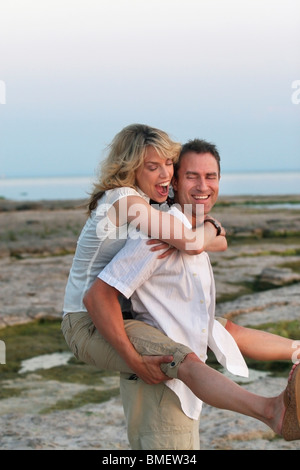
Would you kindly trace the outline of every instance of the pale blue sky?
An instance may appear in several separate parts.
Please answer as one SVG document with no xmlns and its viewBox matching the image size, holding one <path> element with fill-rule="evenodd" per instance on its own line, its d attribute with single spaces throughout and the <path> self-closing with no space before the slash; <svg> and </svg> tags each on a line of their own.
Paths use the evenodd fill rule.
<svg viewBox="0 0 300 470">
<path fill-rule="evenodd" d="M 292 103 L 293 82 L 300 79 L 300 2 L 295 0 L 43 0 L 0 0 L 0 81 L 5 84 L 5 104 L 0 104 L 0 176 L 93 175 L 105 147 L 120 129 L 133 122 L 146 123 L 166 130 L 173 138 L 182 142 L 195 137 L 204 138 L 217 144 L 221 154 L 223 171 L 300 169 L 300 104 Z"/>
</svg>

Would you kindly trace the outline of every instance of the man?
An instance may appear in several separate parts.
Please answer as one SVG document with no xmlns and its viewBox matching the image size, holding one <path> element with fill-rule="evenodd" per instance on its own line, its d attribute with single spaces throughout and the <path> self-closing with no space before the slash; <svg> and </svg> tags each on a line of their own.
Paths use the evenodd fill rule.
<svg viewBox="0 0 300 470">
<path fill-rule="evenodd" d="M 164 260 L 158 260 L 155 254 L 150 252 L 144 240 L 128 239 L 125 247 L 102 272 L 98 277 L 102 280 L 99 304 L 96 298 L 87 294 L 87 308 L 93 319 L 103 307 L 104 299 L 112 305 L 119 292 L 132 299 L 135 318 L 142 320 L 163 331 L 174 340 L 190 347 L 197 355 L 187 355 L 188 359 L 205 365 L 207 347 L 211 348 L 220 362 L 238 375 L 246 375 L 246 367 L 232 338 L 224 328 L 213 319 L 215 302 L 214 282 L 208 256 L 204 252 L 196 256 L 190 256 L 177 251 Z M 121 378 L 121 392 L 128 425 L 128 436 L 133 449 L 169 449 L 194 450 L 199 449 L 198 419 L 201 409 L 201 401 L 192 394 L 191 390 L 180 381 L 175 379 L 164 384 L 148 385 L 133 376 L 123 374 Z M 199 207 L 204 210 L 205 216 L 209 214 L 218 197 L 220 172 L 219 154 L 214 146 L 204 141 L 194 140 L 183 146 L 180 160 L 175 172 L 173 184 L 176 202 L 183 211 L 186 207 L 190 211 L 185 213 L 189 222 L 194 228 L 198 222 Z M 281 358 L 291 358 L 291 344 L 289 340 L 282 339 L 279 347 L 273 348 Z M 213 402 L 214 406 L 231 408 L 229 404 L 219 400 L 222 390 L 217 385 L 204 393 L 214 395 Z M 253 416 L 253 397 L 248 395 L 242 398 L 242 406 L 236 410 Z M 205 223 L 210 224 L 218 236 L 222 237 L 222 228 L 213 218 L 206 218 Z M 234 393 L 240 394 L 240 390 L 226 382 L 224 386 L 228 386 L 227 395 L 230 401 L 234 401 Z M 247 343 L 247 351 L 250 358 L 253 351 L 253 337 L 250 342 L 245 334 L 241 346 Z M 240 327 L 233 327 L 229 321 L 225 327 L 239 337 Z M 272 402 L 272 407 L 283 410 L 282 398 Z M 262 411 L 255 411 L 255 416 L 269 424 Z M 267 335 L 268 346 L 274 345 L 274 339 Z M 266 404 L 262 399 L 256 398 L 262 409 Z M 207 365 L 203 376 L 210 373 Z M 250 403 L 249 410 L 245 404 L 249 399 Z M 220 380 L 220 375 L 211 379 Z M 273 428 L 281 429 L 277 423 Z M 204 381 L 200 382 L 200 388 L 204 385 Z"/>
</svg>

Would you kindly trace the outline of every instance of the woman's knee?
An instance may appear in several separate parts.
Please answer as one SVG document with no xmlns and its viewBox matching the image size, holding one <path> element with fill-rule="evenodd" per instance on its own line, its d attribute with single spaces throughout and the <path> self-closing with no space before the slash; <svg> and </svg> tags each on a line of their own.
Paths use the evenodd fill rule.
<svg viewBox="0 0 300 470">
<path fill-rule="evenodd" d="M 197 362 L 200 363 L 205 363 L 193 352 L 192 352 L 188 354 L 187 355 L 182 363 L 186 368 L 189 364 Z"/>
<path fill-rule="evenodd" d="M 178 369 L 178 378 L 184 382 L 190 378 L 194 378 L 193 377 L 195 373 L 195 367 L 198 367 L 205 364 L 195 353 L 191 352 L 185 358 L 180 365 Z"/>
</svg>

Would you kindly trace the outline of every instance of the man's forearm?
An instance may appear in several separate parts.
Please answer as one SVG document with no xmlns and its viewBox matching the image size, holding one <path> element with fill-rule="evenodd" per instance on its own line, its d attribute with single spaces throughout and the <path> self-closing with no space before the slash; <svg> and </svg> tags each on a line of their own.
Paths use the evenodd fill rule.
<svg viewBox="0 0 300 470">
<path fill-rule="evenodd" d="M 119 292 L 99 279 L 96 280 L 84 297 L 84 303 L 95 326 L 102 336 L 108 341 L 131 368 L 135 367 L 141 360 L 141 358 L 131 343 L 125 331 L 121 308 L 118 299 Z"/>
</svg>

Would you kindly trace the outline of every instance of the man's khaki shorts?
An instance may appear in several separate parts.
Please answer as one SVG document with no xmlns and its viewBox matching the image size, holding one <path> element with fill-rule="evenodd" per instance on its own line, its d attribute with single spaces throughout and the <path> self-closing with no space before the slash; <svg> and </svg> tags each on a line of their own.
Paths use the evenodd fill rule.
<svg viewBox="0 0 300 470">
<path fill-rule="evenodd" d="M 194 420 L 185 415 L 182 409 L 178 396 L 167 386 L 163 383 L 155 385 L 149 385 L 141 380 L 130 380 L 130 374 L 121 374 L 120 381 L 120 390 L 126 419 L 128 439 L 132 450 L 200 450 L 199 424 L 199 420 Z"/>
<path fill-rule="evenodd" d="M 156 385 L 148 385 L 139 379 L 131 380 L 133 372 L 108 342 L 97 331 L 87 312 L 78 312 L 65 315 L 62 322 L 62 331 L 68 345 L 75 356 L 82 361 L 95 366 L 100 370 L 121 371 L 120 384 L 120 390 L 127 423 L 128 439 L 133 450 L 157 450 L 161 449 L 176 450 L 200 450 L 199 431 L 199 421 L 190 419 L 183 413 L 177 395 L 163 383 Z M 138 352 L 143 355 L 173 355 L 172 363 L 160 365 L 162 369 L 170 378 L 176 378 L 179 366 L 186 356 L 192 351 L 187 347 L 175 342 L 156 329 L 142 322 L 134 320 L 124 320 L 124 324 L 127 335 Z M 217 319 L 226 327 L 226 319 Z"/>
</svg>

